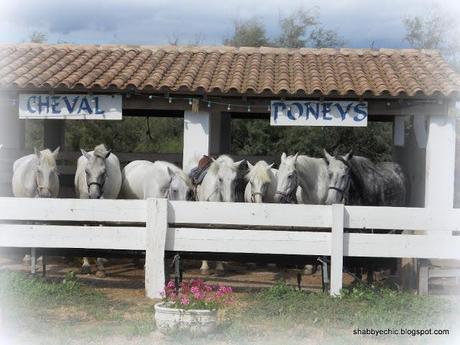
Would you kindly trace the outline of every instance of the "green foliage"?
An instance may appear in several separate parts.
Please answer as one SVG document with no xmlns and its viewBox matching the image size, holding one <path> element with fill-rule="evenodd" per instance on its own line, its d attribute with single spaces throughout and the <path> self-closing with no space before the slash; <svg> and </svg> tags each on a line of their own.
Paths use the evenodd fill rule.
<svg viewBox="0 0 460 345">
<path fill-rule="evenodd" d="M 246 21 L 234 21 L 234 33 L 232 37 L 224 40 L 224 44 L 227 45 L 239 47 L 245 46 L 250 47 L 270 46 L 269 40 L 267 39 L 265 26 L 259 19 L 255 17 Z"/>
<path fill-rule="evenodd" d="M 279 37 L 275 40 L 277 46 L 284 47 L 295 48 L 299 48 L 307 46 L 307 40 L 308 38 L 306 34 L 307 30 L 317 25 L 316 17 L 311 10 L 307 11 L 307 10 L 300 9 L 296 11 L 285 17 L 280 19 L 280 23 L 281 33 Z"/>
<path fill-rule="evenodd" d="M 30 150 L 35 147 L 39 149 L 43 148 L 44 144 L 44 120 L 25 120 L 25 148 Z"/>
<path fill-rule="evenodd" d="M 155 117 L 150 119 L 139 117 L 126 117 L 121 121 L 66 121 L 66 149 L 77 151 L 80 147 L 88 150 L 93 148 L 100 143 L 104 143 L 117 152 L 149 152 L 178 153 L 182 152 L 183 128 L 183 118 L 163 118 Z M 150 137 L 148 134 L 148 127 L 150 127 Z"/>
<path fill-rule="evenodd" d="M 34 31 L 29 37 L 29 41 L 32 43 L 45 43 L 47 40 L 47 34 L 43 32 L 39 31 Z"/>
<path fill-rule="evenodd" d="M 363 285 L 343 290 L 341 298 L 335 298 L 323 293 L 314 293 L 298 290 L 279 281 L 275 286 L 256 295 L 254 299 L 252 296 L 250 306 L 244 312 L 246 318 L 253 320 L 265 319 L 279 322 L 293 326 L 297 324 L 308 324 L 312 325 L 343 328 L 356 327 L 376 327 L 380 328 L 389 327 L 431 327 L 445 324 L 445 317 L 454 311 L 453 306 L 443 299 L 431 296 L 427 297 L 404 293 L 385 288 L 372 289 Z"/>
<path fill-rule="evenodd" d="M 353 148 L 356 154 L 365 156 L 375 162 L 391 160 L 392 144 L 392 123 L 369 122 L 368 127 L 361 128 L 343 127 L 271 127 L 268 120 L 238 119 L 232 119 L 232 153 L 242 155 L 275 155 L 280 156 L 282 152 L 293 154 L 297 152 L 315 157 L 322 157 L 324 148 L 330 152 L 346 153 Z"/>
<path fill-rule="evenodd" d="M 406 29 L 405 40 L 409 43 L 411 47 L 419 49 L 435 49 L 440 50 L 446 60 L 458 71 L 460 71 L 460 41 L 458 40 L 459 30 L 458 21 L 449 14 L 442 12 L 440 8 L 435 7 L 430 10 L 428 15 L 424 16 L 410 16 L 403 19 L 403 23 Z"/>
<path fill-rule="evenodd" d="M 42 278 L 34 277 L 28 277 L 20 273 L 0 271 L 0 302 L 7 304 L 19 304 L 20 306 L 29 307 L 34 305 L 49 306 L 47 307 L 63 304 L 72 304 L 79 303 L 84 300 L 86 303 L 101 302 L 105 301 L 103 295 L 93 290 L 88 289 L 81 285 L 72 273 L 68 273 L 62 281 L 48 281 Z"/>
<path fill-rule="evenodd" d="M 311 32 L 309 37 L 310 41 L 310 45 L 314 48 L 336 48 L 344 46 L 345 42 L 338 34 L 337 32 L 320 27 L 318 27 Z"/>
</svg>

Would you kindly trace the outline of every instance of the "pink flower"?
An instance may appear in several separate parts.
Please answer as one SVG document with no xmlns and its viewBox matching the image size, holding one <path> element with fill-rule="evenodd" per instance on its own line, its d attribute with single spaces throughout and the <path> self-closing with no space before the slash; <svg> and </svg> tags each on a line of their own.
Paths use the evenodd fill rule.
<svg viewBox="0 0 460 345">
<path fill-rule="evenodd" d="M 187 305 L 191 302 L 190 301 L 188 297 L 184 295 L 184 296 L 181 297 L 180 302 L 183 305 Z"/>
<path fill-rule="evenodd" d="M 194 298 L 197 300 L 203 300 L 205 296 L 205 294 L 203 292 L 199 291 L 195 293 L 193 293 Z"/>
<path fill-rule="evenodd" d="M 171 289 L 175 289 L 175 285 L 174 281 L 171 280 L 167 283 L 166 288 Z"/>
</svg>

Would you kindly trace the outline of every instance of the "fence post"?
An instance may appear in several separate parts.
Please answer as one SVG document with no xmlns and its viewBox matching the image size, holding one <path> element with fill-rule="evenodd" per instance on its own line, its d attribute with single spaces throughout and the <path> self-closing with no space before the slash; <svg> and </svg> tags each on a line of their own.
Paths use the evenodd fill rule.
<svg viewBox="0 0 460 345">
<path fill-rule="evenodd" d="M 418 259 L 418 294 L 421 295 L 428 295 L 429 293 L 429 260 L 425 259 Z"/>
<path fill-rule="evenodd" d="M 342 274 L 343 270 L 343 237 L 344 215 L 344 204 L 332 204 L 332 221 L 331 244 L 331 268 L 330 291 L 330 296 L 339 296 L 342 288 L 342 282 L 343 278 Z"/>
<path fill-rule="evenodd" d="M 145 277 L 145 282 L 146 296 L 150 298 L 160 298 L 165 285 L 165 271 L 164 267 L 165 249 L 166 236 L 168 227 L 167 212 L 168 203 L 166 199 L 147 199 L 146 241 Z"/>
</svg>

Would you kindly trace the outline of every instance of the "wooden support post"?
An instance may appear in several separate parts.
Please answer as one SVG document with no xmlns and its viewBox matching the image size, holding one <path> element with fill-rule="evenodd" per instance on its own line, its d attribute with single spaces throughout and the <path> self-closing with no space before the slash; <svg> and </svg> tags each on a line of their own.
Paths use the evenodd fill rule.
<svg viewBox="0 0 460 345">
<path fill-rule="evenodd" d="M 418 294 L 421 295 L 428 295 L 429 293 L 429 286 L 428 282 L 429 276 L 429 260 L 425 259 L 419 259 L 418 262 Z"/>
<path fill-rule="evenodd" d="M 46 277 L 46 270 L 47 260 L 47 256 L 43 254 L 42 257 L 42 277 Z"/>
<path fill-rule="evenodd" d="M 456 134 L 455 118 L 444 116 L 432 116 L 429 120 L 429 129 L 426 150 L 426 154 L 425 207 L 433 208 L 450 209 L 453 207 L 454 196 L 455 158 Z"/>
<path fill-rule="evenodd" d="M 147 199 L 147 206 L 146 239 L 145 277 L 145 282 L 146 296 L 150 298 L 160 298 L 165 285 L 165 270 L 164 266 L 165 258 L 165 250 L 166 236 L 168 227 L 167 216 L 167 212 L 168 204 L 167 199 Z"/>
<path fill-rule="evenodd" d="M 195 166 L 202 155 L 209 155 L 210 135 L 210 112 L 200 112 L 184 111 L 183 156 L 183 168 L 186 173 L 189 173 L 191 169 Z"/>
<path fill-rule="evenodd" d="M 454 200 L 455 159 L 456 133 L 456 118 L 447 116 L 432 116 L 429 118 L 427 143 L 426 146 L 426 162 L 425 193 L 425 208 L 436 208 L 442 210 L 447 210 L 453 208 Z M 433 260 L 420 260 L 419 264 L 418 283 L 419 294 L 428 294 L 428 270 L 430 264 L 439 264 Z M 446 236 L 450 236 L 452 232 L 434 232 L 427 231 L 427 235 Z"/>
<path fill-rule="evenodd" d="M 342 288 L 343 273 L 343 243 L 344 209 L 344 204 L 333 204 L 332 207 L 332 223 L 331 246 L 331 270 L 330 293 L 331 296 L 339 296 Z"/>
<path fill-rule="evenodd" d="M 36 248 L 31 248 L 31 252 L 30 256 L 31 262 L 30 260 L 31 266 L 31 274 L 35 275 L 36 273 L 36 259 L 37 261 L 36 252 Z"/>
<path fill-rule="evenodd" d="M 393 131 L 393 142 L 394 146 L 400 146 L 400 147 L 404 146 L 405 142 L 405 123 L 406 117 L 404 116 L 397 116 L 394 118 Z"/>
</svg>

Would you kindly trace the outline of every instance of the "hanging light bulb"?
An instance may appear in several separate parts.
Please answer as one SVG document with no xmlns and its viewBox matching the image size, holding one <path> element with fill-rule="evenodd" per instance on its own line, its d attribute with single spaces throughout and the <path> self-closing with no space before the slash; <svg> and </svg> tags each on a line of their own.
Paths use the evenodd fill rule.
<svg viewBox="0 0 460 345">
<path fill-rule="evenodd" d="M 207 106 L 209 108 L 211 108 L 211 103 L 212 102 L 208 101 Z"/>
<path fill-rule="evenodd" d="M 150 100 L 153 99 L 153 95 L 149 95 L 148 97 Z"/>
<path fill-rule="evenodd" d="M 169 97 L 169 100 L 168 100 L 170 104 L 172 103 L 172 99 L 173 98 Z"/>
<path fill-rule="evenodd" d="M 192 105 L 192 98 L 189 98 L 189 105 Z"/>
<path fill-rule="evenodd" d="M 250 112 L 251 112 L 251 106 L 248 106 L 247 111 Z"/>
<path fill-rule="evenodd" d="M 271 108 L 270 103 L 267 107 L 267 111 L 270 112 L 271 112 Z"/>
<path fill-rule="evenodd" d="M 229 103 L 227 109 L 229 112 L 231 109 L 231 107 Z"/>
</svg>

